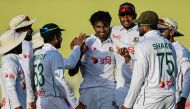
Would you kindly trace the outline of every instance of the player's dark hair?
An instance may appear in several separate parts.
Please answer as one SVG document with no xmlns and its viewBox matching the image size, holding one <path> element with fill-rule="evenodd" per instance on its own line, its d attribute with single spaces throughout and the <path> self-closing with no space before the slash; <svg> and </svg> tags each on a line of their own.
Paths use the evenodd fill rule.
<svg viewBox="0 0 190 109">
<path fill-rule="evenodd" d="M 41 34 L 41 35 L 43 38 L 44 39 L 44 43 L 47 43 L 52 41 L 54 37 L 52 37 L 56 35 L 57 38 L 59 35 L 60 34 L 62 34 L 58 31 L 52 31 L 44 34 Z"/>
<path fill-rule="evenodd" d="M 109 27 L 112 19 L 112 18 L 109 13 L 110 12 L 101 11 L 97 11 L 99 12 L 96 12 L 91 16 L 89 20 L 92 26 L 94 26 L 98 21 L 102 21 L 105 25 L 109 25 Z"/>
<path fill-rule="evenodd" d="M 157 25 L 149 25 L 149 26 L 151 29 L 152 30 L 157 30 Z"/>
</svg>

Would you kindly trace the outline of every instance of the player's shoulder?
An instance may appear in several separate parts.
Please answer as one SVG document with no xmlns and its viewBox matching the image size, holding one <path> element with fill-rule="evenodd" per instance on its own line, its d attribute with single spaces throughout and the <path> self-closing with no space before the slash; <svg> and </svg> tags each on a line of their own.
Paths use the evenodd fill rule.
<svg viewBox="0 0 190 109">
<path fill-rule="evenodd" d="M 112 26 L 111 29 L 114 30 L 120 30 L 124 27 L 121 25 L 115 25 L 117 26 Z"/>
<path fill-rule="evenodd" d="M 15 56 L 11 54 L 7 55 L 2 58 L 2 64 L 3 62 L 2 67 L 9 69 L 14 67 L 18 67 L 17 66 L 19 62 L 19 58 L 18 60 L 19 56 Z"/>
<path fill-rule="evenodd" d="M 56 50 L 51 50 L 46 53 L 52 56 L 61 56 L 61 54 Z"/>
<path fill-rule="evenodd" d="M 57 50 L 50 50 L 44 54 L 47 56 L 45 56 L 47 60 L 60 60 L 61 61 L 63 57 L 62 56 Z"/>
<path fill-rule="evenodd" d="M 175 49 L 177 55 L 181 56 L 182 57 L 186 57 L 190 58 L 190 54 L 189 50 L 178 42 L 174 42 L 173 45 Z"/>
<path fill-rule="evenodd" d="M 176 51 L 183 51 L 188 52 L 187 48 L 186 48 L 177 41 L 171 44 L 174 46 L 174 47 Z"/>
</svg>

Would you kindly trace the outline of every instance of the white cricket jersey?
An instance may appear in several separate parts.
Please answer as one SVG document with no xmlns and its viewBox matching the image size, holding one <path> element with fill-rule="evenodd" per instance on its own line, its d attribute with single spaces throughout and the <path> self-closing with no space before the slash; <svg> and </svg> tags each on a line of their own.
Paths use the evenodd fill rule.
<svg viewBox="0 0 190 109">
<path fill-rule="evenodd" d="M 154 103 L 162 100 L 167 96 L 176 94 L 175 93 L 175 80 L 177 73 L 176 56 L 175 51 L 172 45 L 167 39 L 163 38 L 157 30 L 152 30 L 148 32 L 143 36 L 145 39 L 139 42 L 135 47 L 135 61 L 133 73 L 132 77 L 129 91 L 127 96 L 125 99 L 124 106 L 131 108 L 136 100 L 138 101 L 139 99 L 143 97 L 143 98 L 141 102 L 148 103 Z"/>
<path fill-rule="evenodd" d="M 66 59 L 62 57 L 60 53 L 57 50 L 57 49 L 50 44 L 46 42 L 42 48 L 42 49 L 37 50 L 34 54 L 35 58 L 34 64 L 34 68 L 35 76 L 34 74 L 35 86 L 35 90 L 36 88 L 35 94 L 37 95 L 38 99 L 45 97 L 52 97 L 50 96 L 56 97 L 60 97 L 60 98 L 68 100 L 68 101 L 71 105 L 71 106 L 75 108 L 79 103 L 77 99 L 74 96 L 66 80 L 65 81 L 64 73 L 65 69 L 71 69 L 75 67 L 79 59 L 80 55 L 80 48 L 79 46 L 75 46 L 73 49 L 73 51 L 69 58 Z"/>
<path fill-rule="evenodd" d="M 177 41 L 172 43 L 176 52 L 177 57 L 177 61 L 178 73 L 176 81 L 177 85 L 176 86 L 176 99 L 178 102 L 181 96 L 187 98 L 188 98 L 190 91 L 190 52 Z M 182 95 L 179 94 L 183 93 L 182 94 Z"/>
<path fill-rule="evenodd" d="M 132 73 L 133 65 L 127 64 L 126 65 L 125 60 L 121 55 L 117 54 L 118 49 L 124 47 L 126 47 L 127 48 L 129 52 L 131 57 L 134 58 L 134 47 L 137 42 L 143 38 L 140 38 L 139 36 L 138 27 L 137 25 L 132 28 L 128 30 L 127 30 L 121 25 L 119 26 L 113 26 L 111 30 L 111 36 L 110 36 L 113 42 L 114 48 L 114 49 L 116 52 L 116 77 L 117 85 L 119 85 L 119 87 L 124 85 L 125 86 L 129 87 L 131 79 Z"/>
<path fill-rule="evenodd" d="M 111 39 L 109 38 L 103 42 L 101 42 L 99 38 L 93 35 L 92 35 L 88 38 L 87 38 L 86 42 L 85 42 L 88 47 L 88 49 L 84 54 L 81 59 L 81 63 L 80 68 L 82 74 L 83 80 L 80 86 L 80 89 L 83 89 L 93 87 L 102 87 L 115 88 L 114 67 L 115 69 L 115 60 L 113 47 Z"/>
<path fill-rule="evenodd" d="M 34 59 L 33 59 L 34 57 L 32 45 L 31 41 L 27 41 L 23 40 L 22 43 L 22 54 L 20 54 L 21 60 L 21 65 L 23 69 L 25 75 L 26 87 L 27 99 L 27 103 L 29 103 L 34 102 L 35 96 L 34 97 L 33 87 L 34 83 L 33 78 L 34 73 L 33 75 L 33 63 Z"/>
<path fill-rule="evenodd" d="M 20 61 L 21 60 L 19 56 L 15 54 L 7 54 L 2 57 L 2 71 L 1 75 L 2 85 L 2 109 L 15 109 L 17 107 L 22 106 L 23 109 L 26 109 L 26 91 L 25 78 L 23 70 L 21 66 Z"/>
</svg>

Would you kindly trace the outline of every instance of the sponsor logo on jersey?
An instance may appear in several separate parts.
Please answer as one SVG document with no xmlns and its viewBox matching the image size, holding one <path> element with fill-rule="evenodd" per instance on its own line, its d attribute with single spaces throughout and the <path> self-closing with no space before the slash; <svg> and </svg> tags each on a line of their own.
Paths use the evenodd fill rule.
<svg viewBox="0 0 190 109">
<path fill-rule="evenodd" d="M 98 62 L 98 61 L 97 57 L 93 56 L 91 58 L 92 63 L 97 64 Z"/>
<path fill-rule="evenodd" d="M 134 54 L 135 53 L 134 48 L 133 46 L 130 46 L 126 49 L 132 54 Z"/>
<path fill-rule="evenodd" d="M 16 79 L 16 74 L 6 74 L 8 73 L 4 74 L 4 78 Z"/>
<path fill-rule="evenodd" d="M 120 40 L 121 38 L 121 36 L 119 35 L 113 35 L 115 34 L 112 35 L 113 39 L 115 39 Z"/>
<path fill-rule="evenodd" d="M 111 57 L 109 56 L 104 57 L 106 58 L 102 57 L 104 58 L 100 58 L 100 64 L 111 64 Z"/>
<path fill-rule="evenodd" d="M 45 94 L 45 90 L 42 88 L 41 88 L 37 90 L 36 89 L 35 94 L 37 96 L 41 96 Z"/>
<path fill-rule="evenodd" d="M 25 58 L 30 58 L 31 56 L 27 54 L 22 54 L 22 57 Z"/>
<path fill-rule="evenodd" d="M 166 82 L 162 81 L 160 83 L 160 88 L 165 88 L 166 84 L 168 87 L 169 88 L 173 85 L 172 80 L 167 80 L 169 81 L 164 81 Z"/>
<path fill-rule="evenodd" d="M 102 64 L 111 64 L 112 60 L 111 61 L 111 56 L 101 57 L 98 59 L 97 57 L 93 56 L 91 57 L 92 63 L 97 64 L 99 61 L 101 65 Z"/>
</svg>

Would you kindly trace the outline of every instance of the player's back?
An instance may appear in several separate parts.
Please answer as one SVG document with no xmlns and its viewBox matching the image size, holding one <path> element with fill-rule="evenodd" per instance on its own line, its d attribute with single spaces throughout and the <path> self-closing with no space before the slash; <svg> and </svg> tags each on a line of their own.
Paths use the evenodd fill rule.
<svg viewBox="0 0 190 109">
<path fill-rule="evenodd" d="M 52 96 L 57 97 L 62 97 L 64 96 L 62 92 L 59 89 L 55 82 L 56 82 L 55 80 L 53 71 L 55 62 L 55 58 L 59 58 L 59 61 L 63 61 L 63 59 L 59 52 L 55 50 L 51 50 L 43 49 L 43 48 L 38 50 L 34 53 L 35 59 L 34 63 L 34 67 L 35 75 L 34 73 L 35 89 L 35 94 L 39 97 L 37 98 L 42 97 Z M 64 73 L 64 72 L 65 71 L 61 72 Z"/>
<path fill-rule="evenodd" d="M 136 55 L 143 55 L 143 57 L 142 61 L 145 61 L 146 65 L 144 72 L 145 80 L 141 89 L 140 95 L 142 95 L 146 97 L 147 99 L 147 101 L 152 102 L 156 100 L 159 100 L 166 96 L 171 95 L 173 95 L 175 92 L 175 84 L 176 70 L 177 72 L 176 65 L 176 55 L 172 45 L 169 41 L 160 36 L 159 32 L 155 30 L 153 30 L 145 34 L 145 40 L 141 41 L 137 46 L 135 50 L 136 51 L 141 51 Z"/>
</svg>

